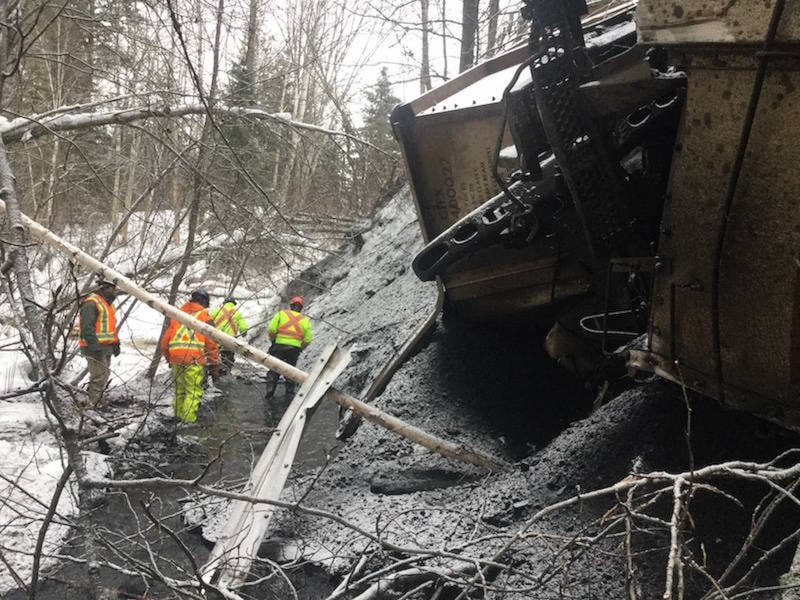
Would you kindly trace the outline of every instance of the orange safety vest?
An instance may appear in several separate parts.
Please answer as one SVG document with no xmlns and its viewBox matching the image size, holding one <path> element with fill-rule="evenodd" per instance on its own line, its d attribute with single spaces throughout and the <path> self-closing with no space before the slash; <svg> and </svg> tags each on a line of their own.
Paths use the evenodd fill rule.
<svg viewBox="0 0 800 600">
<path fill-rule="evenodd" d="M 231 334 L 234 336 L 238 335 L 238 329 L 234 319 L 234 313 L 230 312 L 223 306 L 217 316 L 214 320 L 214 324 L 215 328 L 220 329 L 223 324 L 227 321 L 229 323 L 233 333 Z"/>
<path fill-rule="evenodd" d="M 205 336 L 200 333 L 193 331 L 183 324 L 179 324 L 176 331 L 168 343 L 170 363 L 183 365 L 194 364 L 205 365 L 205 346 L 206 340 Z M 191 315 L 196 319 L 203 320 L 200 317 L 206 308 Z"/>
<path fill-rule="evenodd" d="M 302 341 L 304 338 L 304 333 L 300 325 L 301 321 L 307 317 L 301 313 L 295 315 L 289 310 L 284 310 L 281 312 L 287 316 L 287 321 L 279 325 L 276 336 L 280 335 Z"/>
<path fill-rule="evenodd" d="M 96 334 L 98 341 L 101 345 L 109 345 L 119 343 L 119 339 L 116 326 L 116 315 L 115 308 L 107 302 L 105 298 L 96 293 L 92 293 L 86 298 L 85 302 L 92 302 L 97 306 L 98 312 L 98 317 L 96 321 Z M 79 342 L 80 347 L 88 347 L 88 343 L 85 339 L 81 338 Z M 82 325 L 79 318 L 79 332 Z"/>
</svg>

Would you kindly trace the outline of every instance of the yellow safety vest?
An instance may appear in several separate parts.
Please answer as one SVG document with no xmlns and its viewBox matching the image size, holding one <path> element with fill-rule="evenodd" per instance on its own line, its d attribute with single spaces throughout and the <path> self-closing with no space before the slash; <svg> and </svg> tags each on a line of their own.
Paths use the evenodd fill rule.
<svg viewBox="0 0 800 600">
<path fill-rule="evenodd" d="M 214 320 L 214 328 L 221 329 L 226 323 L 229 324 L 232 331 L 232 335 L 235 336 L 238 334 L 238 329 L 234 317 L 235 309 L 232 313 L 224 306 L 220 308 L 219 312 Z"/>
</svg>

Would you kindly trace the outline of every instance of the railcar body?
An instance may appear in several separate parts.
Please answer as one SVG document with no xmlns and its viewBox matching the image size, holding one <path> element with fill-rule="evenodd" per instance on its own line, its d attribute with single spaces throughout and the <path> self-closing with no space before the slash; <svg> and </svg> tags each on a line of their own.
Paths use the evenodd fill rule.
<svg viewBox="0 0 800 600">
<path fill-rule="evenodd" d="M 757 2 L 742 0 L 644 0 L 619 3 L 576 0 L 527 0 L 522 13 L 532 23 L 528 43 L 488 61 L 393 111 L 391 122 L 403 151 L 426 246 L 412 263 L 421 279 L 441 278 L 450 308 L 466 318 L 503 319 L 513 315 L 553 327 L 548 344 L 554 357 L 566 363 L 575 346 L 558 342 L 579 331 L 594 344 L 582 360 L 569 358 L 586 375 L 614 357 L 624 359 L 629 369 L 653 372 L 738 408 L 800 430 L 800 170 L 797 128 L 800 115 L 800 0 Z"/>
</svg>

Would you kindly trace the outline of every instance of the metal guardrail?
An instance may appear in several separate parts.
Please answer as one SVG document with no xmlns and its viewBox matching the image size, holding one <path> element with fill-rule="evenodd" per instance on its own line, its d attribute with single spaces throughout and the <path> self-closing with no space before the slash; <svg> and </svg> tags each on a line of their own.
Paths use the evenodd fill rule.
<svg viewBox="0 0 800 600">
<path fill-rule="evenodd" d="M 264 500 L 278 500 L 281 494 L 290 471 L 310 412 L 328 391 L 336 378 L 351 361 L 350 350 L 343 350 L 335 343 L 326 348 L 284 414 L 255 467 L 244 492 Z M 200 571 L 205 580 L 221 588 L 233 589 L 244 583 L 261 544 L 275 507 L 269 503 L 257 504 L 236 500 L 232 506 L 231 515 L 207 561 Z"/>
</svg>

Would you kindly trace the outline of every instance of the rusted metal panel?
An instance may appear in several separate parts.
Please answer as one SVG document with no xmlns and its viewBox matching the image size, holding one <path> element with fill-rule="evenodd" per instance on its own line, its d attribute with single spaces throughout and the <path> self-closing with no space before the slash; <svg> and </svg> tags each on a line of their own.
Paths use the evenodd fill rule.
<svg viewBox="0 0 800 600">
<path fill-rule="evenodd" d="M 638 5 L 636 16 L 640 41 L 649 44 L 667 45 L 676 44 L 716 44 L 720 43 L 753 44 L 764 42 L 773 10 L 774 0 L 658 0 L 641 0 Z M 794 42 L 800 39 L 800 11 L 796 10 L 800 5 L 800 0 L 787 0 L 785 14 L 777 35 L 777 42 Z"/>
<path fill-rule="evenodd" d="M 457 113 L 430 115 L 416 120 L 409 131 L 418 159 L 414 170 L 418 178 L 419 185 L 415 186 L 419 214 L 424 227 L 426 242 L 434 238 L 454 223 L 477 208 L 501 190 L 491 175 L 496 141 L 501 123 L 501 109 L 499 103 Z M 458 117 L 458 124 L 454 126 L 452 120 Z M 509 136 L 505 144 L 512 143 Z"/>
<path fill-rule="evenodd" d="M 560 276 L 551 286 L 545 285 L 522 287 L 506 292 L 498 292 L 488 287 L 484 288 L 484 295 L 462 298 L 455 305 L 455 311 L 462 317 L 468 320 L 484 321 L 493 319 L 500 320 L 506 319 L 511 315 L 552 304 L 555 299 L 573 298 L 586 293 L 590 287 L 585 279 Z"/>
<path fill-rule="evenodd" d="M 672 269 L 670 275 L 657 278 L 653 298 L 653 349 L 657 353 L 676 358 L 708 375 L 714 373 L 714 350 L 712 336 L 711 287 L 714 265 L 714 239 L 720 225 L 720 214 L 753 79 L 753 71 L 713 69 L 696 66 L 691 69 L 682 129 L 674 155 L 670 183 L 661 230 L 659 254 L 672 260 Z M 705 393 L 714 394 L 707 376 L 700 381 Z"/>
<path fill-rule="evenodd" d="M 791 354 L 799 332 L 792 327 L 798 310 L 797 297 L 800 280 L 797 260 L 800 255 L 800 148 L 795 127 L 786 125 L 800 123 L 800 62 L 790 63 L 781 60 L 767 76 L 763 89 L 726 234 L 720 273 L 720 321 L 721 345 L 725 382 L 735 389 L 750 390 L 777 400 L 782 405 L 800 403 L 796 393 L 798 357 Z M 748 398 L 737 395 L 731 401 L 746 402 Z"/>
<path fill-rule="evenodd" d="M 521 249 L 511 252 L 499 247 L 482 250 L 471 257 L 468 265 L 458 265 L 449 269 L 444 278 L 449 300 L 457 305 L 457 310 L 463 317 L 498 318 L 586 293 L 591 285 L 590 273 L 585 266 L 575 261 L 560 263 L 555 255 L 548 255 L 536 247 Z"/>
<path fill-rule="evenodd" d="M 499 101 L 457 112 L 430 114 L 415 119 L 402 128 L 406 159 L 414 176 L 413 190 L 425 240 L 429 241 L 498 193 L 500 188 L 491 176 L 496 144 L 502 117 L 502 108 Z M 511 145 L 510 133 L 506 132 L 505 145 Z"/>
<path fill-rule="evenodd" d="M 470 69 L 456 78 L 410 102 L 400 105 L 393 110 L 391 118 L 393 129 L 400 142 L 407 169 L 412 179 L 412 189 L 425 241 L 430 241 L 451 225 L 498 193 L 500 189 L 491 176 L 497 140 L 502 122 L 502 91 L 511 79 L 516 68 L 527 56 L 527 48 L 520 47 Z M 513 145 L 510 133 L 505 130 L 504 146 Z"/>
<path fill-rule="evenodd" d="M 502 90 L 511 82 L 516 69 L 527 59 L 527 48 L 522 47 L 468 71 L 446 85 L 392 111 L 392 124 L 401 144 L 425 241 L 429 242 L 502 191 L 492 175 L 498 138 L 503 122 Z M 554 250 L 541 248 L 510 251 L 501 247 L 479 249 L 469 256 L 469 260 L 446 269 L 442 277 L 448 296 L 462 314 L 479 314 L 499 302 L 507 310 L 514 312 L 552 302 L 554 298 L 585 292 L 588 286 L 582 275 L 555 268 Z M 520 168 L 515 150 L 512 156 L 499 164 L 501 176 L 507 177 L 512 169 Z M 503 131 L 502 147 L 514 147 L 514 141 L 507 125 Z M 527 68 L 520 77 L 519 86 L 531 80 Z M 557 283 L 553 278 L 565 278 Z"/>
<path fill-rule="evenodd" d="M 669 194 L 662 225 L 659 253 L 671 261 L 672 270 L 657 277 L 654 287 L 652 341 L 653 355 L 641 354 L 638 367 L 650 361 L 652 370 L 724 401 L 731 406 L 787 423 L 798 408 L 800 306 L 798 258 L 800 254 L 800 203 L 796 197 L 800 186 L 800 149 L 792 123 L 800 122 L 800 62 L 788 58 L 772 63 L 765 81 L 733 202 L 727 221 L 723 223 L 723 206 L 755 76 L 756 58 L 730 53 L 701 53 L 693 56 L 684 122 L 673 165 Z M 718 390 L 716 356 L 713 337 L 713 282 L 715 269 L 719 269 L 718 309 L 721 368 L 724 390 Z M 720 256 L 715 251 L 717 236 L 725 232 Z"/>
<path fill-rule="evenodd" d="M 530 46 L 521 46 L 468 71 L 415 100 L 396 107 L 390 119 L 402 148 L 427 249 L 415 260 L 415 272 L 422 278 L 441 277 L 449 302 L 461 313 L 486 314 L 500 306 L 508 315 L 585 293 L 590 287 L 590 274 L 578 263 L 591 258 L 589 230 L 608 243 L 624 236 L 634 219 L 627 214 L 628 196 L 622 193 L 618 169 L 607 163 L 604 136 L 594 130 L 594 122 L 623 117 L 641 104 L 667 94 L 683 83 L 653 76 L 642 51 L 624 52 L 635 44 L 634 3 L 604 0 L 590 3 L 590 15 L 583 22 L 583 33 L 577 36 L 585 46 L 584 67 L 591 64 L 599 79 L 580 90 L 581 77 L 575 75 L 569 115 L 561 104 L 551 109 L 571 123 L 579 120 L 581 134 L 572 136 L 566 124 L 548 139 L 542 120 L 541 92 L 534 83 L 534 72 L 531 68 Z M 544 167 L 554 161 L 553 139 L 559 140 L 564 154 L 609 176 L 605 178 L 579 171 L 582 196 L 570 198 L 565 182 L 569 160 L 561 162 L 557 178 Z M 508 227 L 493 219 L 488 233 L 475 224 L 474 214 L 495 211 L 488 203 L 497 198 L 508 199 Z M 494 175 L 499 148 L 497 176 L 508 184 L 525 182 L 520 196 L 501 188 Z M 619 211 L 599 208 L 611 197 Z M 484 234 L 464 239 L 457 234 L 480 230 Z M 541 87 L 556 93 L 561 87 L 539 82 Z M 536 244 L 537 235 L 551 238 L 551 243 Z M 514 82 L 505 100 L 504 91 Z M 523 252 L 520 246 L 535 244 Z M 539 232 L 540 221 L 547 225 Z"/>
</svg>

